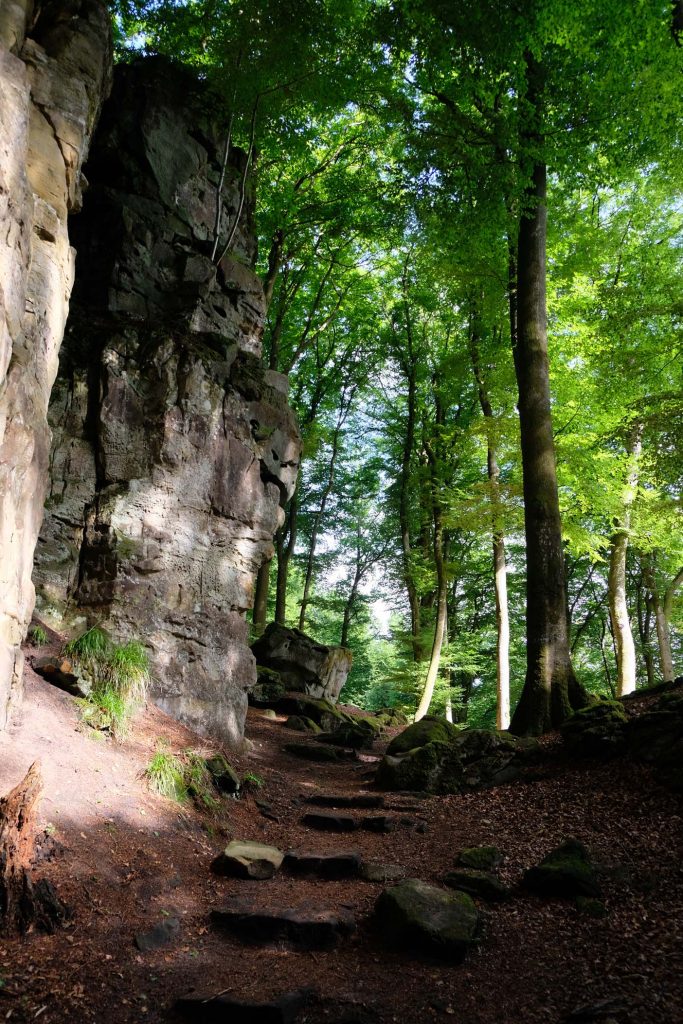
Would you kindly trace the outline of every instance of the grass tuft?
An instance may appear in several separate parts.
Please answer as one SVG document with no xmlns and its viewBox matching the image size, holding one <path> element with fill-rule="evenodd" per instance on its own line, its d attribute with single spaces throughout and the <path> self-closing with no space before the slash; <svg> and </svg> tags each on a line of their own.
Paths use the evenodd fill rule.
<svg viewBox="0 0 683 1024">
<path fill-rule="evenodd" d="M 94 626 L 65 645 L 64 652 L 92 678 L 93 688 L 89 696 L 79 702 L 83 722 L 99 732 L 109 732 L 113 738 L 120 740 L 125 737 L 134 713 L 145 700 L 149 675 L 149 660 L 144 646 L 139 640 L 130 640 L 122 644 L 114 643 L 104 629 Z"/>
</svg>

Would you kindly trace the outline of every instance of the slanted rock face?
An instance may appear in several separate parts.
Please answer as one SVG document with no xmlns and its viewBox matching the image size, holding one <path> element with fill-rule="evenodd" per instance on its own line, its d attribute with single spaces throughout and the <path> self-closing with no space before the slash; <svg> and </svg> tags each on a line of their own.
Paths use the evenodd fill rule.
<svg viewBox="0 0 683 1024">
<path fill-rule="evenodd" d="M 41 523 L 48 476 L 49 434 L 46 411 L 66 319 L 73 277 L 74 252 L 70 244 L 67 219 L 81 204 L 81 170 L 101 103 L 109 88 L 111 53 L 109 18 L 103 0 L 72 0 L 68 3 L 44 2 L 34 7 L 33 0 L 14 0 L 0 4 L 0 730 L 5 725 L 11 704 L 19 700 L 23 662 L 19 646 L 25 635 L 35 603 L 31 572 L 35 545 Z"/>
<path fill-rule="evenodd" d="M 260 348 L 265 306 L 260 280 L 254 272 L 253 198 L 249 186 L 231 254 L 217 264 L 211 260 L 222 142 L 203 112 L 206 105 L 193 79 L 155 59 L 117 68 L 111 102 L 105 107 L 88 166 L 90 186 L 78 231 L 77 287 L 50 413 L 54 433 L 48 510 L 36 559 L 35 578 L 42 615 L 49 621 L 79 614 L 123 637 L 136 636 L 148 646 L 153 670 L 153 694 L 159 706 L 199 731 L 234 744 L 242 739 L 248 689 L 256 682 L 255 663 L 247 644 L 246 610 L 252 606 L 255 575 L 262 561 L 273 553 L 272 539 L 295 483 L 300 449 L 297 427 L 287 403 L 286 380 L 261 366 Z M 244 155 L 235 149 L 227 169 L 220 202 L 221 242 L 229 236 L 239 204 Z"/>
<path fill-rule="evenodd" d="M 266 629 L 263 634 L 252 646 L 252 650 L 260 666 L 277 671 L 289 690 L 305 692 L 311 696 L 336 702 L 345 683 L 352 665 L 352 653 L 349 649 L 320 644 L 299 630 L 272 623 Z"/>
</svg>

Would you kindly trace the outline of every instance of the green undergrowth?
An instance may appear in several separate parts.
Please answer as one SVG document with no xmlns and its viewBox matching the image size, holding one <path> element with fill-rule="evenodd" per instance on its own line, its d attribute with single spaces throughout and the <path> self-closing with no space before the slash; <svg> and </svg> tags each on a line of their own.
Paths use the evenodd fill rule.
<svg viewBox="0 0 683 1024">
<path fill-rule="evenodd" d="M 189 749 L 173 754 L 166 740 L 160 740 L 151 761 L 144 770 L 143 776 L 154 793 L 182 804 L 192 799 L 204 810 L 215 812 L 220 804 L 215 792 L 213 780 L 205 756 Z"/>
<path fill-rule="evenodd" d="M 102 628 L 94 626 L 65 645 L 64 652 L 92 681 L 92 689 L 88 696 L 79 700 L 80 713 L 83 723 L 100 733 L 106 732 L 119 741 L 127 734 L 132 717 L 145 700 L 149 678 L 149 660 L 144 646 L 140 641 L 133 639 L 121 644 L 116 644 Z"/>
</svg>

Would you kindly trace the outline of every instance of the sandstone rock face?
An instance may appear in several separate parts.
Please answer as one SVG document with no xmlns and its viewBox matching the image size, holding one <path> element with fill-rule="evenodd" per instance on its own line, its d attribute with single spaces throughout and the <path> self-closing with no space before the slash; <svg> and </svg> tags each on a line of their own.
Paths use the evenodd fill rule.
<svg viewBox="0 0 683 1024">
<path fill-rule="evenodd" d="M 256 682 L 255 663 L 248 646 L 245 613 L 252 605 L 255 575 L 262 561 L 273 553 L 272 538 L 295 483 L 300 450 L 298 430 L 287 402 L 286 380 L 262 367 L 260 349 L 265 307 L 261 282 L 254 272 L 253 198 L 248 186 L 231 254 L 217 265 L 211 260 L 222 143 L 203 112 L 206 106 L 195 82 L 159 60 L 118 67 L 111 99 L 104 109 L 87 168 L 90 187 L 78 225 L 76 289 L 49 415 L 54 434 L 46 518 L 36 556 L 35 578 L 41 615 L 49 622 L 83 616 L 122 638 L 136 636 L 148 647 L 153 673 L 153 694 L 160 707 L 199 731 L 234 745 L 242 739 L 248 689 Z M 228 237 L 239 202 L 245 155 L 234 149 L 226 173 L 220 202 L 221 239 Z"/>
<path fill-rule="evenodd" d="M 12 704 L 19 700 L 23 662 L 20 647 L 33 611 L 34 593 L 31 577 L 34 550 L 42 518 L 48 474 L 49 438 L 47 410 L 65 324 L 73 278 L 74 257 L 66 221 L 81 205 L 81 170 L 102 100 L 108 91 L 111 66 L 110 22 L 103 0 L 72 0 L 68 3 L 45 2 L 35 8 L 32 0 L 11 0 L 0 5 L 0 729 L 4 727 Z"/>
<path fill-rule="evenodd" d="M 304 692 L 314 697 L 336 702 L 347 678 L 352 665 L 352 653 L 349 649 L 320 644 L 299 630 L 285 627 L 276 623 L 271 623 L 260 638 L 252 645 L 252 650 L 260 666 L 277 671 L 289 690 Z"/>
</svg>

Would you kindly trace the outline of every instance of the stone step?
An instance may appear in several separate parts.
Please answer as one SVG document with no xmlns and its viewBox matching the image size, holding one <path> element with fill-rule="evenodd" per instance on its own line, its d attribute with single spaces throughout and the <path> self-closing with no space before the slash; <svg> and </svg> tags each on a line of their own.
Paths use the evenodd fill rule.
<svg viewBox="0 0 683 1024">
<path fill-rule="evenodd" d="M 418 823 L 414 819 L 405 817 L 401 818 L 387 815 L 372 815 L 361 818 L 342 812 L 333 813 L 320 811 L 306 813 L 301 820 L 303 825 L 316 830 L 341 833 L 362 830 L 374 833 L 381 833 L 386 834 L 394 831 L 399 825 L 407 827 L 416 827 L 416 830 L 426 830 L 423 823 Z"/>
<path fill-rule="evenodd" d="M 360 821 L 352 815 L 339 813 L 309 812 L 303 816 L 301 820 L 303 825 L 322 831 L 337 832 L 347 832 L 356 831 L 360 826 Z"/>
<path fill-rule="evenodd" d="M 284 743 L 284 751 L 301 759 L 323 763 L 335 763 L 344 761 L 355 760 L 355 751 L 319 744 L 312 744 L 297 742 Z"/>
<path fill-rule="evenodd" d="M 314 997 L 315 989 L 300 989 L 295 991 L 284 993 L 268 1001 L 242 1000 L 228 993 L 210 994 L 192 993 L 177 1000 L 174 1007 L 179 1015 L 193 1024 L 255 1024 L 288 1024 L 296 1018 L 301 1010 Z"/>
<path fill-rule="evenodd" d="M 298 906 L 276 909 L 264 907 L 252 900 L 236 899 L 221 909 L 211 911 L 211 921 L 217 927 L 225 930 L 245 941 L 260 944 L 280 942 L 302 949 L 332 949 L 355 930 L 356 924 L 354 916 L 347 909 L 325 910 L 312 903 L 305 903 Z"/>
<path fill-rule="evenodd" d="M 376 809 L 384 807 L 384 796 L 376 794 L 354 794 L 350 795 L 316 794 L 305 798 L 307 804 L 321 807 L 349 809 L 353 808 L 362 809 Z"/>
<path fill-rule="evenodd" d="M 350 851 L 336 850 L 323 853 L 291 850 L 286 852 L 282 869 L 296 875 L 313 876 L 333 880 L 356 878 L 360 876 L 362 865 L 362 858 L 359 851 Z"/>
</svg>

